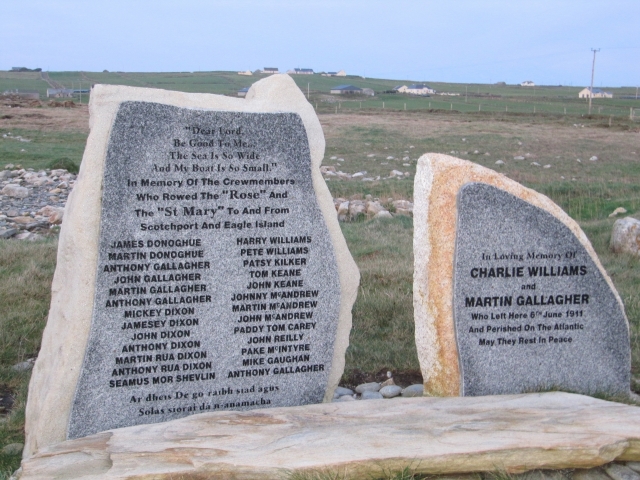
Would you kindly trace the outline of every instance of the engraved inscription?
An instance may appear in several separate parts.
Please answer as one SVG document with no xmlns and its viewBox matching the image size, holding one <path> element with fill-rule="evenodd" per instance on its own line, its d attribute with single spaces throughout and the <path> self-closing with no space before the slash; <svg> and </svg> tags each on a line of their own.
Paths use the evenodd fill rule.
<svg viewBox="0 0 640 480">
<path fill-rule="evenodd" d="M 194 110 L 142 102 L 128 102 L 121 105 L 110 138 L 105 169 L 97 280 L 90 338 L 72 410 L 68 436 L 74 438 L 112 428 L 163 421 L 208 411 L 296 405 L 321 402 L 326 388 L 338 318 L 340 289 L 334 252 L 311 183 L 309 146 L 300 116 L 290 113 L 264 114 Z"/>
</svg>

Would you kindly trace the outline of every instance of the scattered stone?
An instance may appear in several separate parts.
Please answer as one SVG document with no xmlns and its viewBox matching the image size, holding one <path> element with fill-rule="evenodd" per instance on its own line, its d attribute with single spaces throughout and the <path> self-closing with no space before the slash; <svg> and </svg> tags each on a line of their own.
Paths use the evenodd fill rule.
<svg viewBox="0 0 640 480">
<path fill-rule="evenodd" d="M 421 384 L 414 384 L 407 387 L 402 390 L 401 395 L 404 397 L 422 397 L 424 393 L 424 386 Z"/>
<path fill-rule="evenodd" d="M 395 385 L 389 385 L 382 387 L 379 392 L 384 398 L 392 398 L 397 396 L 401 394 L 402 390 L 403 389 L 399 386 Z"/>
<path fill-rule="evenodd" d="M 372 158 L 376 156 L 375 154 L 368 154 L 367 156 L 368 158 Z"/>
<path fill-rule="evenodd" d="M 332 160 L 336 160 L 337 158 L 337 156 L 331 156 L 330 159 Z"/>
<path fill-rule="evenodd" d="M 321 173 L 325 174 L 329 172 L 335 173 L 336 172 L 336 168 L 333 166 L 321 166 L 320 169 Z"/>
<path fill-rule="evenodd" d="M 8 229 L 0 229 L 0 239 L 7 239 L 12 237 L 16 235 L 19 231 L 19 230 L 14 228 L 10 228 Z"/>
<path fill-rule="evenodd" d="M 384 210 L 379 212 L 373 217 L 376 218 L 393 218 L 392 214 L 388 211 Z"/>
<path fill-rule="evenodd" d="M 21 455 L 24 448 L 24 444 L 22 443 L 11 443 L 2 448 L 2 453 L 6 455 Z"/>
<path fill-rule="evenodd" d="M 576 160 L 578 163 L 582 163 L 581 159 L 577 158 Z"/>
<path fill-rule="evenodd" d="M 352 175 L 352 178 L 364 176 L 364 174 L 367 172 L 357 172 Z"/>
<path fill-rule="evenodd" d="M 338 386 L 335 391 L 335 394 L 339 395 L 337 396 L 353 395 L 354 393 L 354 391 L 348 388 L 344 387 Z"/>
<path fill-rule="evenodd" d="M 506 163 L 502 160 L 498 160 L 494 163 L 496 164 L 499 165 L 503 165 Z"/>
<path fill-rule="evenodd" d="M 22 371 L 27 371 L 32 369 L 35 361 L 35 359 L 28 359 L 28 360 L 18 363 L 12 366 L 12 370 L 21 372 Z"/>
<path fill-rule="evenodd" d="M 29 191 L 27 188 L 14 184 L 7 184 L 0 192 L 4 195 L 11 197 L 20 198 L 25 198 L 29 196 Z"/>
<path fill-rule="evenodd" d="M 361 395 L 361 400 L 371 400 L 382 399 L 384 398 L 382 394 L 380 392 L 376 391 L 364 391 Z"/>
<path fill-rule="evenodd" d="M 539 166 L 541 165 L 537 162 L 531 162 L 530 164 L 533 166 Z"/>
<path fill-rule="evenodd" d="M 639 473 L 640 473 L 640 461 L 636 461 L 638 462 L 628 462 L 627 461 L 626 466 L 635 471 Z"/>
<path fill-rule="evenodd" d="M 604 469 L 609 476 L 614 480 L 640 480 L 640 474 L 637 472 L 626 466 L 614 463 L 604 466 Z"/>
<path fill-rule="evenodd" d="M 403 172 L 396 170 L 392 170 L 390 174 L 390 177 L 403 176 Z"/>
<path fill-rule="evenodd" d="M 545 165 L 544 164 L 543 168 L 547 169 L 551 168 L 551 165 L 549 164 Z"/>
<path fill-rule="evenodd" d="M 598 159 L 598 157 L 597 156 L 593 156 L 588 159 L 591 161 L 597 161 Z"/>
<path fill-rule="evenodd" d="M 379 391 L 381 387 L 380 383 L 376 382 L 371 382 L 369 383 L 361 384 L 356 387 L 356 392 L 361 394 L 365 392 L 377 392 Z"/>
<path fill-rule="evenodd" d="M 389 377 L 388 379 L 381 383 L 381 390 L 385 387 L 395 385 L 393 378 Z"/>
<path fill-rule="evenodd" d="M 628 217 L 616 220 L 614 224 L 610 241 L 610 247 L 613 252 L 618 253 L 627 253 L 635 255 L 640 255 L 640 221 L 632 217 Z"/>
<path fill-rule="evenodd" d="M 513 157 L 514 160 L 525 160 L 525 157 L 520 155 L 518 156 Z"/>
<path fill-rule="evenodd" d="M 346 160 L 343 158 L 338 158 L 337 161 L 339 162 L 343 162 Z"/>
<path fill-rule="evenodd" d="M 332 401 L 336 402 L 355 401 L 355 399 L 353 396 L 349 395 L 344 395 L 337 398 Z"/>
<path fill-rule="evenodd" d="M 389 156 L 385 158 L 388 160 L 392 160 L 395 158 L 393 156 Z"/>
<path fill-rule="evenodd" d="M 617 207 L 610 215 L 609 213 L 609 218 L 617 216 L 618 214 L 622 214 L 627 213 L 627 210 L 625 208 L 621 207 Z"/>
<path fill-rule="evenodd" d="M 602 469 L 598 468 L 593 469 L 578 469 L 574 471 L 573 475 L 572 480 L 612 480 Z"/>
</svg>

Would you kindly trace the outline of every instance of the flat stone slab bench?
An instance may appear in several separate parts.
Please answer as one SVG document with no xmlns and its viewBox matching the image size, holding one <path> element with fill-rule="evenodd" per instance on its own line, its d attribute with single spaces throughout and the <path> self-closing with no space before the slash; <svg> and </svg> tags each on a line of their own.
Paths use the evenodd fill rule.
<svg viewBox="0 0 640 480">
<path fill-rule="evenodd" d="M 21 480 L 46 479 L 192 479 L 219 478 L 249 479 L 286 478 L 288 472 L 336 472 L 347 478 L 371 478 L 408 467 L 416 473 L 445 474 L 500 471 L 518 473 L 536 469 L 591 468 L 614 461 L 640 461 L 640 408 L 567 393 L 551 392 L 504 396 L 433 398 L 414 398 L 332 403 L 237 412 L 226 411 L 196 415 L 173 421 L 112 430 L 54 445 L 23 461 Z"/>
</svg>

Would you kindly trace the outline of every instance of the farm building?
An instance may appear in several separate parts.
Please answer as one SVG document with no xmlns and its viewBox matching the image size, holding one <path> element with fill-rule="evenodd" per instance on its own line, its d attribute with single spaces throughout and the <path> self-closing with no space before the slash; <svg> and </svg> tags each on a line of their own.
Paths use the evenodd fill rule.
<svg viewBox="0 0 640 480">
<path fill-rule="evenodd" d="M 278 68 L 276 67 L 265 67 L 262 71 L 262 73 L 267 74 L 278 74 L 279 72 Z"/>
<path fill-rule="evenodd" d="M 249 91 L 249 87 L 244 87 L 246 88 L 239 89 L 237 92 L 238 97 L 245 97 L 248 91 Z"/>
<path fill-rule="evenodd" d="M 46 94 L 47 98 L 65 98 L 72 97 L 74 92 L 74 90 L 70 89 L 60 89 L 48 88 Z"/>
<path fill-rule="evenodd" d="M 15 89 L 17 90 L 8 90 L 3 92 L 3 95 L 7 95 L 16 96 L 26 99 L 32 99 L 39 100 L 40 96 L 38 91 L 26 90 L 21 90 Z"/>
<path fill-rule="evenodd" d="M 403 85 L 394 87 L 393 90 L 398 93 L 404 93 L 414 95 L 425 95 L 434 94 L 435 90 L 425 84 L 414 84 L 409 86 Z"/>
<path fill-rule="evenodd" d="M 589 87 L 582 89 L 578 94 L 579 98 L 589 98 L 590 96 L 593 98 L 613 98 L 613 94 L 609 92 L 606 92 L 600 89 L 596 88 L 593 89 L 592 95 L 590 95 L 591 91 Z"/>
<path fill-rule="evenodd" d="M 295 68 L 292 70 L 287 71 L 288 74 L 299 74 L 310 75 L 314 74 L 314 73 L 313 69 L 305 68 Z"/>
<path fill-rule="evenodd" d="M 327 72 L 321 75 L 324 76 L 335 77 L 346 76 L 346 72 L 343 70 L 341 70 L 337 72 Z"/>
<path fill-rule="evenodd" d="M 246 71 L 242 71 L 238 72 L 238 75 L 251 76 L 252 76 L 252 72 L 248 70 Z"/>
<path fill-rule="evenodd" d="M 340 86 L 333 87 L 330 91 L 331 94 L 360 94 L 364 91 L 360 88 L 352 85 L 338 85 Z"/>
<path fill-rule="evenodd" d="M 527 81 L 523 81 L 520 85 L 521 86 L 530 87 L 534 87 L 535 85 L 536 84 L 532 81 L 528 80 Z"/>
</svg>

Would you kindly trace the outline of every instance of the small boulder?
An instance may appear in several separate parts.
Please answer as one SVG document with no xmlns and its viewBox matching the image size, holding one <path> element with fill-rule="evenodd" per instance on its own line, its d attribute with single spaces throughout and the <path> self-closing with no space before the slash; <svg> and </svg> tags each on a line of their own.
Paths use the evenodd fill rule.
<svg viewBox="0 0 640 480">
<path fill-rule="evenodd" d="M 4 195 L 11 197 L 18 198 L 25 198 L 29 196 L 29 191 L 27 188 L 14 184 L 7 184 L 0 192 Z"/>
<path fill-rule="evenodd" d="M 414 384 L 409 386 L 402 390 L 401 395 L 404 397 L 422 397 L 424 392 L 424 386 L 421 384 Z"/>
<path fill-rule="evenodd" d="M 384 387 L 378 392 L 385 398 L 392 398 L 397 396 L 401 394 L 402 388 L 396 385 L 388 385 Z"/>
<path fill-rule="evenodd" d="M 635 255 L 640 256 L 640 221 L 631 217 L 628 217 L 616 220 L 614 224 L 610 241 L 610 247 L 613 252 L 618 253 L 629 253 Z"/>
<path fill-rule="evenodd" d="M 24 448 L 24 444 L 20 443 L 11 443 L 2 448 L 2 453 L 6 455 L 21 455 Z"/>
<path fill-rule="evenodd" d="M 609 218 L 617 216 L 617 215 L 623 213 L 621 214 L 627 213 L 627 211 L 626 209 L 622 207 L 617 207 L 610 215 L 609 213 Z"/>
<path fill-rule="evenodd" d="M 365 392 L 377 392 L 381 389 L 380 383 L 376 382 L 371 382 L 369 383 L 361 384 L 356 387 L 356 392 L 362 394 Z"/>
<path fill-rule="evenodd" d="M 349 395 L 353 395 L 354 393 L 354 391 L 348 388 L 338 386 L 335 391 L 335 395 L 336 394 L 339 396 Z"/>
<path fill-rule="evenodd" d="M 382 394 L 376 391 L 366 391 L 362 393 L 361 398 L 363 400 L 367 400 L 382 399 L 384 398 Z"/>
</svg>

